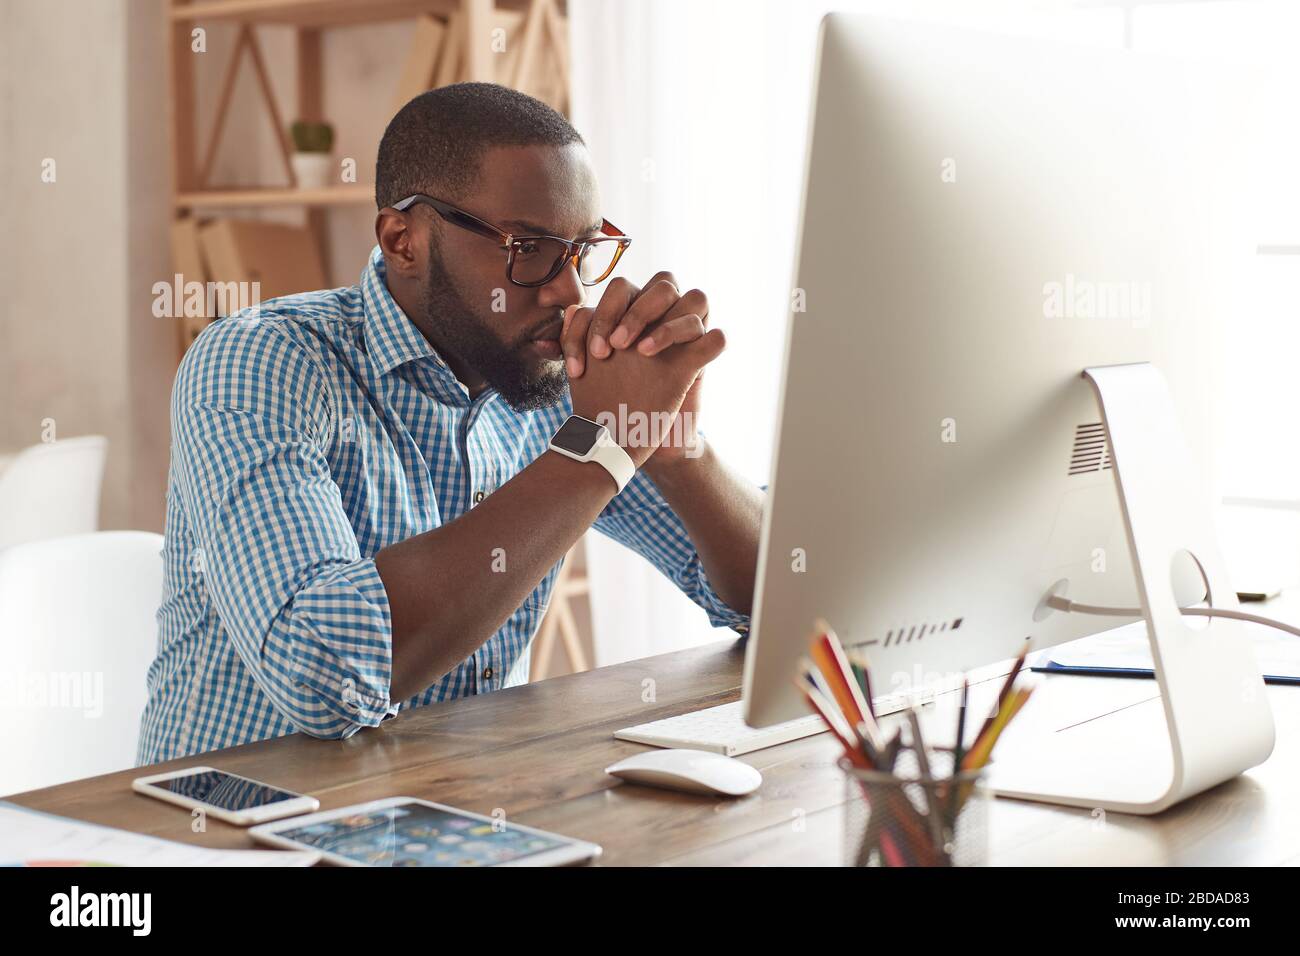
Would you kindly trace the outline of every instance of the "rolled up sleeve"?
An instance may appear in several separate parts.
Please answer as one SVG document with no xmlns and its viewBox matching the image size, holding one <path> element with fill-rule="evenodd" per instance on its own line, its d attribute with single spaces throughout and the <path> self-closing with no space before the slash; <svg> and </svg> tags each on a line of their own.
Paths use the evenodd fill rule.
<svg viewBox="0 0 1300 956">
<path fill-rule="evenodd" d="M 362 556 L 326 458 L 334 419 L 323 374 L 305 349 L 280 332 L 271 318 L 247 325 L 227 319 L 217 322 L 189 351 L 179 371 L 172 401 L 173 466 L 180 502 L 210 602 L 241 660 L 274 707 L 300 731 L 322 738 L 344 738 L 397 712 L 390 699 L 391 623 L 387 595 L 372 559 Z"/>
</svg>

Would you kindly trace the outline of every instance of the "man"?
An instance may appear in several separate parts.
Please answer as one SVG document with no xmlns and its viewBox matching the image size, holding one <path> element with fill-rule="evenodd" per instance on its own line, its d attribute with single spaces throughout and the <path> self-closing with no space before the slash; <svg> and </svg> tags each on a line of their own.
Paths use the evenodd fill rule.
<svg viewBox="0 0 1300 956">
<path fill-rule="evenodd" d="M 323 738 L 346 738 L 407 708 L 526 682 L 529 647 L 565 552 L 592 526 L 648 557 L 720 625 L 745 630 L 754 587 L 761 494 L 729 473 L 694 432 L 702 369 L 724 349 L 721 331 L 708 329 L 708 301 L 661 271 L 643 288 L 614 277 L 595 308 L 584 305 L 584 286 L 604 280 L 629 240 L 600 215 L 597 186 L 582 139 L 558 113 L 530 97 L 492 84 L 466 83 L 427 92 L 403 107 L 385 131 L 377 161 L 377 246 L 357 286 L 285 297 L 213 323 L 188 351 L 175 380 L 159 653 L 150 669 L 138 760 L 147 763 L 299 731 Z M 653 422 L 653 428 L 614 429 L 608 448 L 572 413 L 590 421 Z"/>
</svg>

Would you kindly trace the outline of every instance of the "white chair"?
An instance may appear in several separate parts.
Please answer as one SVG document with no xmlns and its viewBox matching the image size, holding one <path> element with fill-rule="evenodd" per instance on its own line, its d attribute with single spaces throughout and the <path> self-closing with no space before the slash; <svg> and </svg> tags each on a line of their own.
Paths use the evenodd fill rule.
<svg viewBox="0 0 1300 956">
<path fill-rule="evenodd" d="M 0 549 L 25 542 L 65 535 L 94 532 L 98 527 L 100 492 L 108 443 L 103 436 L 83 436 L 30 447 L 13 456 L 0 474 Z"/>
<path fill-rule="evenodd" d="M 156 652 L 155 612 L 160 602 L 163 572 L 161 535 L 132 531 L 113 531 L 24 543 L 0 553 L 0 796 L 133 766 L 140 719 L 146 699 L 146 672 Z"/>
</svg>

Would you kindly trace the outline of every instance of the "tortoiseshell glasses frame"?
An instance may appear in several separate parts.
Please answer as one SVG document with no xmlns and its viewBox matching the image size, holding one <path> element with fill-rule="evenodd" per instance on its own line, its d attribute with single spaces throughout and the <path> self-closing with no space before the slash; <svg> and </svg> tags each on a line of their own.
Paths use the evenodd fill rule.
<svg viewBox="0 0 1300 956">
<path fill-rule="evenodd" d="M 463 229 L 494 240 L 507 252 L 506 275 L 511 283 L 525 287 L 539 287 L 551 282 L 569 262 L 573 263 L 583 286 L 595 286 L 609 277 L 631 242 L 631 238 L 606 220 L 602 220 L 598 237 L 576 240 L 546 235 L 514 235 L 491 223 L 446 202 L 423 194 L 415 194 L 393 204 L 392 209 L 405 213 L 418 204 L 429 205 L 444 220 Z"/>
</svg>

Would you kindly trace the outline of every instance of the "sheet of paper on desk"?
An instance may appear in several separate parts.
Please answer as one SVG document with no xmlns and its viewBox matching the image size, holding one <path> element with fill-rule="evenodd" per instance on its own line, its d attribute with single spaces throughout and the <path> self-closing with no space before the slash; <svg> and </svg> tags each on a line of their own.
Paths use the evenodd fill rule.
<svg viewBox="0 0 1300 956">
<path fill-rule="evenodd" d="M 307 866 L 316 862 L 320 855 L 312 851 L 224 850 L 190 845 L 47 814 L 0 800 L 0 867 L 23 866 L 247 866 L 256 867 Z"/>
<path fill-rule="evenodd" d="M 1145 623 L 1138 622 L 1042 651 L 1034 662 L 1034 668 L 1091 670 L 1102 669 L 1153 671 L 1153 665 Z M 1261 674 L 1280 682 L 1300 682 L 1300 639 L 1259 625 L 1248 624 L 1242 629 L 1252 640 Z"/>
</svg>

